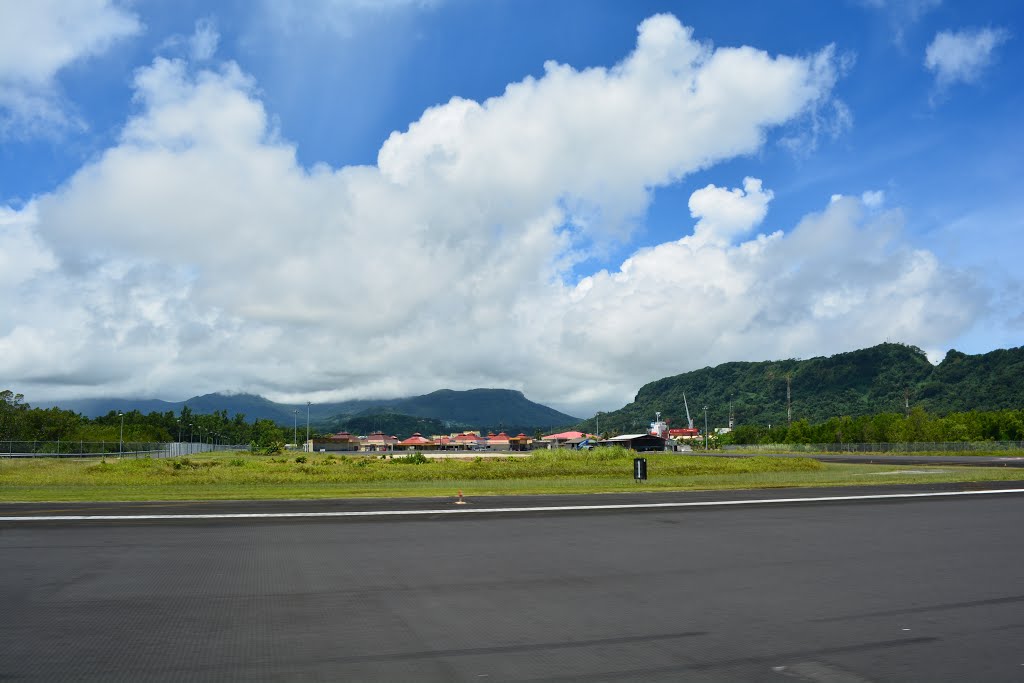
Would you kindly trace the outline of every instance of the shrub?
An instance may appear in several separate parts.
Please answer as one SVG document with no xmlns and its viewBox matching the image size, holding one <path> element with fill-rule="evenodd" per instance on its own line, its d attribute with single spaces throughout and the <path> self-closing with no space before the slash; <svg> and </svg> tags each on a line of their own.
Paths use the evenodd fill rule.
<svg viewBox="0 0 1024 683">
<path fill-rule="evenodd" d="M 221 463 L 218 461 L 194 461 L 187 457 L 186 457 L 170 461 L 171 467 L 176 470 L 189 469 L 208 469 L 218 467 Z"/>
<path fill-rule="evenodd" d="M 246 460 L 242 458 L 233 458 L 227 463 L 231 466 L 240 467 L 244 467 L 246 464 Z"/>
<path fill-rule="evenodd" d="M 301 464 L 303 464 L 307 462 L 307 457 L 303 455 L 302 456 L 298 456 L 295 458 L 295 462 Z"/>
<path fill-rule="evenodd" d="M 284 449 L 284 444 L 279 442 L 274 442 L 264 445 L 260 445 L 253 441 L 250 446 L 250 452 L 259 455 L 276 455 L 282 453 Z"/>
<path fill-rule="evenodd" d="M 408 464 L 422 464 L 429 463 L 430 459 L 426 458 L 422 453 L 418 452 L 405 456 L 400 456 L 392 459 L 393 463 Z"/>
</svg>

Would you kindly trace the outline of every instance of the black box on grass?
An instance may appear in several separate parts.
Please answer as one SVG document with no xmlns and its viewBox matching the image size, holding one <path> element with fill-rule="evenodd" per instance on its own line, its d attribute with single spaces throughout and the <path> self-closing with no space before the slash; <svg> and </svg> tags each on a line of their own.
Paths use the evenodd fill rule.
<svg viewBox="0 0 1024 683">
<path fill-rule="evenodd" d="M 633 465 L 634 478 L 638 481 L 642 481 L 647 479 L 647 462 L 646 458 L 634 458 Z"/>
</svg>

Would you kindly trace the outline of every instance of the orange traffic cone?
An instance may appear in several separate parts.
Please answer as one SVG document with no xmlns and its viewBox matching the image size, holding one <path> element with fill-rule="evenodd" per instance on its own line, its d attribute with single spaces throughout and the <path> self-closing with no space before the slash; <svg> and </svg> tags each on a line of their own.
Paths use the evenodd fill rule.
<svg viewBox="0 0 1024 683">
<path fill-rule="evenodd" d="M 456 502 L 455 500 L 455 504 L 464 505 L 465 503 L 462 492 L 460 489 L 458 492 L 458 498 Z"/>
</svg>

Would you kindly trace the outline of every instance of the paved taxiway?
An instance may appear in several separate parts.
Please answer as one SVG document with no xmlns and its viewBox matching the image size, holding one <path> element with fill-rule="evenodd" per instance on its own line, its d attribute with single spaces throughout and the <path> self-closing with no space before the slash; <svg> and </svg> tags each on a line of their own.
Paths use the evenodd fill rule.
<svg viewBox="0 0 1024 683">
<path fill-rule="evenodd" d="M 1014 456 L 929 455 L 867 454 L 850 453 L 846 454 L 782 453 L 734 453 L 721 452 L 711 454 L 718 457 L 742 458 L 759 456 L 811 458 L 823 462 L 894 465 L 936 465 L 943 466 L 952 465 L 978 467 L 1007 467 L 1020 468 L 1024 467 L 1024 457 Z"/>
<path fill-rule="evenodd" d="M 1024 494 L 1006 493 L 982 496 L 717 507 L 372 518 L 0 523 L 0 677 L 13 680 L 152 680 L 711 681 L 1017 681 L 1024 675 L 1024 591 L 1021 587 Z M 384 501 L 318 502 L 287 501 L 268 505 L 274 509 L 380 509 Z M 765 491 L 736 494 L 644 494 L 653 501 L 766 497 Z M 243 503 L 191 504 L 191 510 L 255 509 Z M 56 509 L 37 506 L 0 506 L 0 516 Z M 774 495 L 795 497 L 816 492 L 786 491 Z M 413 508 L 439 502 L 405 501 Z"/>
</svg>

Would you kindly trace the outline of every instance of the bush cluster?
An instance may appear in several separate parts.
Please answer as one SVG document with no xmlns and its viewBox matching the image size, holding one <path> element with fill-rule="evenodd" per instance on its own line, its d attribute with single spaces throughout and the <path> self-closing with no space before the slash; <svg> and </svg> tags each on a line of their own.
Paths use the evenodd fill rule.
<svg viewBox="0 0 1024 683">
<path fill-rule="evenodd" d="M 432 461 L 419 452 L 414 453 L 406 456 L 392 457 L 391 462 L 398 464 L 413 464 L 417 465 L 430 463 Z"/>
</svg>

